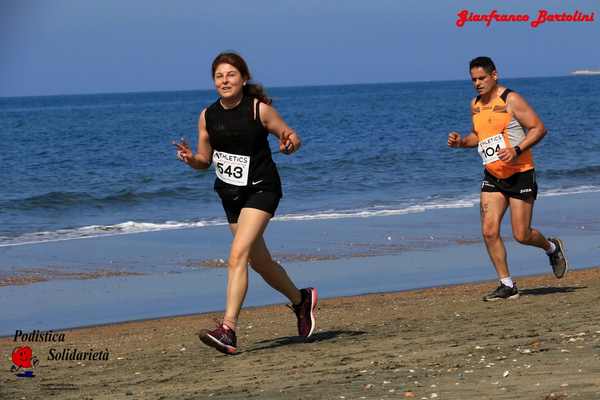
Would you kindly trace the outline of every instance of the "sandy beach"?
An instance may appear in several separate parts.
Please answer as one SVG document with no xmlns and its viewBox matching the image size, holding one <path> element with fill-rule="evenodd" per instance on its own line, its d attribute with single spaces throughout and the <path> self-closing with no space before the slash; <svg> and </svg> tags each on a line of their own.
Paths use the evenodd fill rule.
<svg viewBox="0 0 600 400">
<path fill-rule="evenodd" d="M 244 309 L 238 332 L 238 355 L 225 356 L 201 344 L 194 333 L 200 328 L 210 326 L 220 314 L 207 314 L 133 322 L 62 331 L 66 336 L 64 342 L 15 342 L 12 337 L 0 339 L 4 373 L 0 377 L 0 398 L 5 399 L 289 399 L 379 399 L 407 398 L 428 399 L 600 399 L 600 267 L 571 271 L 565 279 L 557 280 L 550 274 L 517 279 L 522 293 L 520 299 L 493 303 L 482 302 L 480 297 L 494 286 L 495 281 L 413 291 L 328 299 L 320 302 L 317 331 L 307 343 L 295 337 L 295 320 L 292 313 L 283 305 Z M 10 371 L 12 350 L 18 346 L 30 346 L 39 363 L 33 370 L 34 378 L 20 378 Z M 108 360 L 48 360 L 52 348 L 55 355 L 63 351 L 109 351 Z"/>
</svg>

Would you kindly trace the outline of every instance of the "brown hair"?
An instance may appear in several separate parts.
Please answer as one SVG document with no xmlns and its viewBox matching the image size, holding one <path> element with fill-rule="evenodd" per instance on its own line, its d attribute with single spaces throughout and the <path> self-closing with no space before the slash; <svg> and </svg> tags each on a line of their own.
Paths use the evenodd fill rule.
<svg viewBox="0 0 600 400">
<path fill-rule="evenodd" d="M 257 83 L 250 83 L 252 78 L 246 62 L 240 55 L 234 52 L 223 52 L 217 55 L 212 64 L 212 76 L 214 80 L 215 72 L 218 66 L 225 63 L 233 66 L 241 73 L 243 80 L 244 78 L 247 82 L 243 89 L 244 95 L 254 97 L 266 104 L 271 104 L 272 100 L 268 96 L 263 86 Z"/>
</svg>

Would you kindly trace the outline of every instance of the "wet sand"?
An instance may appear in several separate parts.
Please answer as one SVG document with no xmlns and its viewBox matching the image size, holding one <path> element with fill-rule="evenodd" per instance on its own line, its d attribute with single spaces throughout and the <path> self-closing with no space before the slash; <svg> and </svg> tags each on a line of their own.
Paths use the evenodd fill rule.
<svg viewBox="0 0 600 400">
<path fill-rule="evenodd" d="M 275 260 L 285 265 L 290 262 L 301 263 L 372 257 L 403 254 L 402 253 L 446 248 L 452 246 L 472 245 L 483 241 L 478 238 L 455 238 L 430 235 L 426 237 L 405 237 L 395 238 L 402 243 L 391 243 L 391 236 L 386 237 L 383 242 L 361 242 L 343 241 L 327 250 L 304 249 L 294 252 L 286 252 L 276 251 L 271 254 Z M 51 266 L 33 267 L 8 265 L 0 269 L 0 286 L 27 285 L 39 282 L 62 280 L 85 280 L 112 277 L 139 276 L 157 272 L 154 270 L 139 270 L 139 266 L 120 265 L 116 268 L 109 266 L 99 268 L 92 265 L 85 265 L 85 269 L 81 270 L 82 265 L 72 266 L 68 268 Z M 171 273 L 204 268 L 216 268 L 227 269 L 227 264 L 225 258 L 208 258 L 197 260 L 189 259 L 178 263 L 177 266 L 162 272 Z"/>
<path fill-rule="evenodd" d="M 496 283 L 490 282 L 404 292 L 327 299 L 320 302 L 317 331 L 307 343 L 295 337 L 295 317 L 284 305 L 244 309 L 238 331 L 238 355 L 226 356 L 202 345 L 194 334 L 200 328 L 210 326 L 220 314 L 207 314 L 133 322 L 64 331 L 65 342 L 14 342 L 12 337 L 0 339 L 4 371 L 0 376 L 0 399 L 390 399 L 405 398 L 430 399 L 600 399 L 600 267 L 572 271 L 561 281 L 549 274 L 517 279 L 522 295 L 520 299 L 493 303 L 481 302 L 481 296 L 493 288 Z M 18 378 L 10 372 L 12 348 L 29 345 L 39 361 L 32 378 Z M 48 360 L 50 348 L 109 351 L 109 361 Z"/>
<path fill-rule="evenodd" d="M 11 273 L 6 273 L 0 274 L 0 286 L 25 285 L 53 280 L 61 280 L 70 279 L 79 280 L 96 279 L 110 277 L 139 276 L 145 273 L 129 271 L 122 271 L 107 269 L 98 269 L 91 271 L 72 271 L 56 268 L 38 267 L 36 268 L 21 268 Z"/>
</svg>

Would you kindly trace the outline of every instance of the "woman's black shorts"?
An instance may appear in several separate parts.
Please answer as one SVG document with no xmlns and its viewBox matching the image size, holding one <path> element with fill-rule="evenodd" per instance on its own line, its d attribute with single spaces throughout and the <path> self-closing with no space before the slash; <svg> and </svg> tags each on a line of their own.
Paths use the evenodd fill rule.
<svg viewBox="0 0 600 400">
<path fill-rule="evenodd" d="M 243 208 L 252 208 L 264 211 L 274 216 L 282 195 L 279 193 L 262 190 L 255 190 L 243 188 L 218 188 L 216 190 L 219 195 L 229 223 L 237 223 L 240 213 Z"/>
</svg>

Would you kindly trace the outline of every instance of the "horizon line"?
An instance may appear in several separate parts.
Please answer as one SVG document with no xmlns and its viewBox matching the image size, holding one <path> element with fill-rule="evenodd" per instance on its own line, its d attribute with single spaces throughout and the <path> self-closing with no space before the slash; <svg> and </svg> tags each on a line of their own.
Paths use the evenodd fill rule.
<svg viewBox="0 0 600 400">
<path fill-rule="evenodd" d="M 86 96 L 107 95 L 143 94 L 156 93 L 183 92 L 210 91 L 214 91 L 214 88 L 181 89 L 130 91 L 94 92 L 52 94 L 5 96 L 0 96 L 1 100 L 10 99 L 48 97 Z M 269 86 L 263 85 L 268 89 L 281 89 L 304 88 L 330 87 L 341 86 L 377 85 L 386 84 L 428 83 L 435 82 L 451 82 L 470 81 L 466 78 L 464 79 L 450 79 L 430 80 L 408 81 L 367 82 L 328 84 L 285 85 L 277 85 Z M 518 79 L 555 78 L 573 76 L 572 72 L 564 75 L 532 76 L 524 76 L 510 77 L 502 78 L 507 80 Z"/>
</svg>

